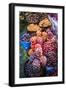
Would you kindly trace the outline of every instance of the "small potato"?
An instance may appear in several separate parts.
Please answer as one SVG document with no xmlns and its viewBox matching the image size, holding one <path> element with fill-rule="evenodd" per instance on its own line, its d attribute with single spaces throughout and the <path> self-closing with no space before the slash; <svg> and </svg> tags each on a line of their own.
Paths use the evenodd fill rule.
<svg viewBox="0 0 66 90">
<path fill-rule="evenodd" d="M 37 36 L 41 37 L 41 31 L 39 30 L 36 32 Z"/>
<path fill-rule="evenodd" d="M 32 45 L 36 44 L 36 40 L 37 38 L 38 37 L 34 36 L 30 38 L 30 41 Z"/>
<path fill-rule="evenodd" d="M 33 50 L 31 48 L 28 52 L 28 54 L 29 56 L 33 54 Z"/>
<path fill-rule="evenodd" d="M 46 32 L 42 32 L 42 37 L 45 42 L 48 38 L 48 34 Z"/>
</svg>

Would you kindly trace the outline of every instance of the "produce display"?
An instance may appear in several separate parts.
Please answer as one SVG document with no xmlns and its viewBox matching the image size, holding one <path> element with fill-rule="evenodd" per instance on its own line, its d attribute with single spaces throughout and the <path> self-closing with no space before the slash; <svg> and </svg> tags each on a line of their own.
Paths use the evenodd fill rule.
<svg viewBox="0 0 66 90">
<path fill-rule="evenodd" d="M 20 12 L 20 19 L 19 17 L 20 23 L 20 43 L 19 41 L 20 45 L 20 53 L 19 51 L 20 55 L 20 78 L 27 77 L 38 77 L 45 76 L 43 77 L 52 76 L 57 76 L 58 74 L 58 65 L 57 67 L 58 61 L 58 32 L 57 34 L 58 30 L 58 17 L 56 13 L 46 13 L 30 12 Z"/>
</svg>

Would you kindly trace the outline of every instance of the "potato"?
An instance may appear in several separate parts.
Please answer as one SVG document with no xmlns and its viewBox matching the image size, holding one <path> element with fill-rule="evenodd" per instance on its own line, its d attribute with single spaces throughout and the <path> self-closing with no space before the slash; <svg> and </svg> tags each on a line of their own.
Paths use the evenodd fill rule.
<svg viewBox="0 0 66 90">
<path fill-rule="evenodd" d="M 51 26 L 51 23 L 49 19 L 47 18 L 43 19 L 43 20 L 39 22 L 39 26 L 43 28 L 46 28 Z"/>
<path fill-rule="evenodd" d="M 31 48 L 28 52 L 28 54 L 29 56 L 33 54 L 33 50 Z"/>
<path fill-rule="evenodd" d="M 27 26 L 27 30 L 31 32 L 35 32 L 39 30 L 40 30 L 42 29 L 38 26 L 40 25 L 34 24 L 30 24 Z"/>
</svg>

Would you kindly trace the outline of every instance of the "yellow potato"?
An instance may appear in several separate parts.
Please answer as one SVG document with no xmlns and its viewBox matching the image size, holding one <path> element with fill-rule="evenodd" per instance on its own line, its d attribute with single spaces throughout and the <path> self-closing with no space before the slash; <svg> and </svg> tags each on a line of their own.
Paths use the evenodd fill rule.
<svg viewBox="0 0 66 90">
<path fill-rule="evenodd" d="M 30 24 L 27 26 L 27 30 L 31 32 L 34 32 L 40 30 L 42 29 L 38 26 L 40 25 L 34 24 Z"/>
<path fill-rule="evenodd" d="M 45 28 L 43 27 L 47 27 L 51 26 L 51 23 L 49 19 L 47 18 L 43 19 L 43 20 L 39 22 L 39 26 Z"/>
</svg>

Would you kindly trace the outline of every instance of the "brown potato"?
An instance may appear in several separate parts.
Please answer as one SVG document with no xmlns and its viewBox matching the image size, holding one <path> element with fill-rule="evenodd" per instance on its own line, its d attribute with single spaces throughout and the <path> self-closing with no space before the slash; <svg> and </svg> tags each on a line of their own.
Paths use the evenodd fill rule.
<svg viewBox="0 0 66 90">
<path fill-rule="evenodd" d="M 51 26 L 51 23 L 49 19 L 47 18 L 43 19 L 43 20 L 39 22 L 39 26 L 43 28 L 46 28 Z"/>
<path fill-rule="evenodd" d="M 27 26 L 27 30 L 31 32 L 34 32 L 40 30 L 42 29 L 38 26 L 40 25 L 34 24 L 30 24 Z"/>
</svg>

